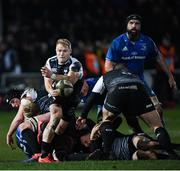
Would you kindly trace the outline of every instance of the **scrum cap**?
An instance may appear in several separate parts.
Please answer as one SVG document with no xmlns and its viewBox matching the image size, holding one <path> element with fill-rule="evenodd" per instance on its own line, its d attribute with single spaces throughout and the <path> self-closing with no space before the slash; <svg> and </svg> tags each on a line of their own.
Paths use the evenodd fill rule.
<svg viewBox="0 0 180 171">
<path fill-rule="evenodd" d="M 142 17 L 140 15 L 136 14 L 133 14 L 129 15 L 126 19 L 126 24 L 131 20 L 137 20 L 141 22 L 142 24 Z"/>
<path fill-rule="evenodd" d="M 10 104 L 10 102 L 13 98 L 17 98 L 20 99 L 21 97 L 21 95 L 23 91 L 22 90 L 12 89 L 10 90 L 9 90 L 5 96 L 4 101 L 5 99 L 6 103 Z"/>
</svg>

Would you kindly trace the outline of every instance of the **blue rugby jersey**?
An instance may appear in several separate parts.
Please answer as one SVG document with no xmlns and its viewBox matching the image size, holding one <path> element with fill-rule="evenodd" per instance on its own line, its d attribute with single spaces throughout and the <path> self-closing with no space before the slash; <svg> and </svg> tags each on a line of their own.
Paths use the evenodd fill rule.
<svg viewBox="0 0 180 171">
<path fill-rule="evenodd" d="M 158 49 L 155 44 L 151 38 L 145 35 L 141 34 L 138 40 L 134 42 L 130 41 L 127 35 L 127 33 L 124 33 L 113 40 L 111 45 L 107 52 L 106 59 L 116 63 L 122 63 L 127 67 L 129 71 L 135 74 L 137 74 L 144 82 L 144 75 L 143 77 L 144 67 L 144 63 L 146 59 L 155 58 L 158 56 Z"/>
</svg>

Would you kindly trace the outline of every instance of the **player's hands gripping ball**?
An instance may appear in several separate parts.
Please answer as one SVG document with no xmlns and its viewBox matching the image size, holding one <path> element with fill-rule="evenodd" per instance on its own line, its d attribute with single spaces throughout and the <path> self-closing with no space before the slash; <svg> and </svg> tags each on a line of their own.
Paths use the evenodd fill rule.
<svg viewBox="0 0 180 171">
<path fill-rule="evenodd" d="M 55 88 L 58 93 L 59 96 L 69 97 L 73 92 L 73 86 L 71 82 L 67 80 L 61 80 L 56 84 Z"/>
</svg>

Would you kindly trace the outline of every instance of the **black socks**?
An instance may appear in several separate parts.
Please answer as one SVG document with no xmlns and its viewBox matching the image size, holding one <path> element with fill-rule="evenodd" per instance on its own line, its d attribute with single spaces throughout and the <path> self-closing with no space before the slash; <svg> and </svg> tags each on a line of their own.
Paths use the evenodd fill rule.
<svg viewBox="0 0 180 171">
<path fill-rule="evenodd" d="M 37 136 L 36 135 L 32 130 L 28 129 L 24 129 L 21 133 L 22 136 L 25 141 L 26 139 L 26 141 L 30 147 L 33 153 L 33 154 L 38 153 L 40 153 L 40 144 L 38 144 L 37 140 Z"/>
<path fill-rule="evenodd" d="M 112 144 L 114 140 L 114 132 L 113 128 L 112 123 L 111 121 L 105 121 L 107 122 L 103 122 L 100 127 L 100 131 L 102 136 L 102 140 L 104 144 L 103 151 L 104 149 L 104 153 L 110 154 L 109 153 L 112 149 Z"/>
</svg>

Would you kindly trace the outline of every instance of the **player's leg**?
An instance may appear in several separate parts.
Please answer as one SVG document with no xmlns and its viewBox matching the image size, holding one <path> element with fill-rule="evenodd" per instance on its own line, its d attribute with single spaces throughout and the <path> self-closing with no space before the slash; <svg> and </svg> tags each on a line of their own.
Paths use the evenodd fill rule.
<svg viewBox="0 0 180 171">
<path fill-rule="evenodd" d="M 22 132 L 21 134 L 24 140 L 27 142 L 31 149 L 33 154 L 31 158 L 23 161 L 24 163 L 37 162 L 40 156 L 41 152 L 41 147 L 40 145 L 42 137 L 42 133 L 44 129 L 47 124 L 47 121 L 45 116 L 44 118 L 42 114 L 40 118 L 39 116 L 39 120 L 38 117 L 30 118 L 28 121 L 24 122 L 20 129 L 22 130 Z M 43 120 L 40 120 L 41 119 Z"/>
<path fill-rule="evenodd" d="M 103 112 L 103 116 L 102 123 L 100 127 L 101 137 L 102 135 L 102 140 L 104 144 L 104 148 L 103 148 L 105 155 L 103 156 L 106 156 L 111 155 L 112 151 L 112 144 L 114 140 L 115 136 L 115 130 L 114 132 L 113 122 L 112 122 L 121 112 L 121 108 L 123 105 L 124 93 L 122 93 L 122 90 L 117 87 L 112 91 L 107 93 L 106 99 L 104 103 Z M 118 97 L 118 101 L 117 99 Z"/>
<path fill-rule="evenodd" d="M 112 144 L 114 140 L 114 130 L 113 126 L 112 121 L 114 117 L 114 114 L 113 114 L 104 108 L 103 111 L 103 120 L 101 124 L 99 129 L 100 129 L 103 145 L 104 159 L 108 159 L 110 154 L 112 150 Z"/>
<path fill-rule="evenodd" d="M 60 121 L 60 122 L 57 127 L 55 131 L 56 134 L 53 140 L 53 145 L 55 148 L 54 150 L 56 155 L 59 161 L 65 160 L 68 155 L 69 154 L 73 152 L 72 149 L 73 151 L 74 146 L 77 142 L 77 136 L 76 123 L 75 112 L 75 108 L 71 106 L 68 106 L 68 108 L 66 108 L 67 106 L 63 108 L 63 112 L 65 112 L 65 113 Z"/>
<path fill-rule="evenodd" d="M 131 92 L 131 97 L 135 98 L 133 99 L 135 100 L 131 102 L 131 108 L 129 108 L 129 113 L 135 113 L 136 115 L 141 114 L 140 117 L 154 132 L 158 140 L 159 144 L 173 156 L 175 156 L 175 154 L 171 147 L 171 144 L 169 135 L 165 128 L 163 126 L 159 115 L 154 106 L 147 93 L 143 87 L 139 85 L 137 91 Z M 134 99 L 139 99 L 137 100 Z"/>
<path fill-rule="evenodd" d="M 162 105 L 159 101 L 156 95 L 150 97 L 152 102 L 153 103 L 155 108 L 159 114 L 161 119 L 162 125 L 165 126 L 165 124 L 163 116 L 163 110 Z"/>
<path fill-rule="evenodd" d="M 16 133 L 15 137 L 16 135 L 16 141 L 17 145 L 21 150 L 22 148 L 22 151 L 26 154 L 28 158 L 31 158 L 33 154 L 33 153 L 30 147 L 27 142 L 23 140 L 23 138 L 21 134 L 21 132 L 19 128 L 17 128 Z"/>
<path fill-rule="evenodd" d="M 144 133 L 143 130 L 142 130 L 137 117 L 135 116 L 131 116 L 124 114 L 126 121 L 129 127 L 131 127 L 133 131 L 133 133 L 137 134 L 140 133 Z"/>
<path fill-rule="evenodd" d="M 30 147 L 33 154 L 33 155 L 37 153 L 40 153 L 40 145 L 37 140 L 37 128 L 36 128 L 38 124 L 38 120 L 37 120 L 34 118 L 29 119 L 32 121 L 27 121 L 21 124 L 19 127 L 21 131 L 21 133 L 23 140 L 25 140 L 28 144 Z"/>
<path fill-rule="evenodd" d="M 60 120 L 61 117 L 62 119 L 62 108 L 56 104 L 52 104 L 51 106 L 50 104 L 50 120 L 47 125 L 43 133 L 42 139 L 41 150 L 41 157 L 40 157 L 39 161 L 39 162 L 43 162 L 44 161 L 40 161 L 40 160 L 41 159 L 48 157 L 48 156 L 51 151 L 51 143 L 55 135 L 55 130 Z"/>
<path fill-rule="evenodd" d="M 70 123 L 62 119 L 60 119 L 60 121 L 57 126 L 55 130 L 55 134 L 59 135 L 63 134 L 67 127 L 68 127 L 68 123 Z"/>
<path fill-rule="evenodd" d="M 160 117 L 156 110 L 153 110 L 153 111 L 140 115 L 140 116 L 148 126 L 152 128 L 158 140 L 159 144 L 163 148 L 168 152 L 172 159 L 176 158 L 178 157 L 174 151 L 173 150 L 171 146 L 171 142 L 170 137 L 168 133 L 164 127 L 162 125 Z"/>
</svg>

